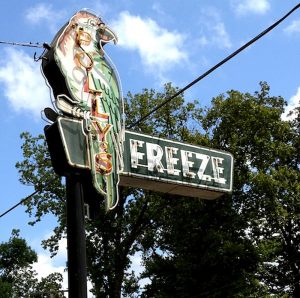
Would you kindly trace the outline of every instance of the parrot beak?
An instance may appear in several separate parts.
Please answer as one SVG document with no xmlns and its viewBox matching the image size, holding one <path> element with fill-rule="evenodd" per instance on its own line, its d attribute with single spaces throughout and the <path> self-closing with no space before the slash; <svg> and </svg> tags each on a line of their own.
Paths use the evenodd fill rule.
<svg viewBox="0 0 300 298">
<path fill-rule="evenodd" d="M 115 45 L 118 41 L 117 35 L 113 32 L 113 30 L 108 27 L 108 26 L 101 22 L 99 31 L 100 35 L 100 41 L 102 46 L 112 41 Z"/>
</svg>

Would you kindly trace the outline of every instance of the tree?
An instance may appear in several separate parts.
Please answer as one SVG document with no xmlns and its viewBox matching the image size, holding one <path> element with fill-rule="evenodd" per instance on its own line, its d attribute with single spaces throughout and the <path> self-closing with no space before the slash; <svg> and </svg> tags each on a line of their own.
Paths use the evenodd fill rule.
<svg viewBox="0 0 300 298">
<path fill-rule="evenodd" d="M 65 202 L 65 187 L 61 182 L 61 178 L 57 176 L 54 172 L 46 143 L 43 135 L 39 135 L 34 137 L 28 132 L 21 133 L 21 137 L 24 141 L 22 146 L 24 161 L 16 163 L 16 168 L 18 169 L 20 176 L 20 182 L 25 185 L 32 186 L 37 190 L 42 192 L 33 196 L 31 200 L 26 202 L 28 216 L 35 218 L 28 223 L 32 226 L 42 220 L 43 216 L 49 213 L 55 216 L 60 224 L 55 229 L 53 234 L 54 235 L 42 242 L 44 248 L 48 248 L 54 255 L 58 248 L 58 241 L 62 238 L 66 231 Z"/>
<path fill-rule="evenodd" d="M 1 288 L 3 289 L 4 297 L 11 297 L 15 291 L 16 275 L 22 270 L 26 271 L 28 268 L 29 270 L 32 263 L 37 261 L 37 256 L 35 252 L 28 246 L 25 240 L 19 237 L 19 230 L 13 230 L 10 238 L 8 242 L 0 244 L 0 268 L 1 276 L 0 274 L 1 282 Z"/>
<path fill-rule="evenodd" d="M 63 295 L 62 288 L 63 276 L 59 273 L 52 273 L 47 276 L 41 279 L 37 284 L 35 288 L 34 292 L 32 296 L 37 297 L 48 297 L 53 298 L 51 297 L 60 298 L 66 297 Z"/>
<path fill-rule="evenodd" d="M 152 246 L 144 246 L 146 270 L 142 275 L 151 279 L 151 283 L 146 288 L 143 297 L 234 297 L 238 294 L 247 297 L 260 290 L 257 280 L 253 276 L 256 271 L 259 258 L 251 242 L 244 235 L 241 229 L 242 225 L 241 219 L 235 211 L 229 207 L 230 202 L 228 198 L 221 202 L 206 202 L 188 198 L 169 198 L 169 209 L 160 216 L 161 226 L 159 235 L 154 244 L 150 242 Z"/>
<path fill-rule="evenodd" d="M 151 281 L 144 292 L 144 297 L 197 297 L 206 296 L 213 297 L 266 296 L 270 294 L 298 296 L 299 278 L 298 260 L 299 246 L 298 234 L 299 228 L 299 155 L 297 144 L 299 144 L 299 121 L 288 122 L 281 119 L 285 103 L 282 97 L 273 97 L 269 95 L 269 86 L 262 81 L 260 91 L 253 94 L 245 94 L 232 90 L 213 99 L 211 107 L 206 109 L 202 115 L 203 130 L 213 148 L 227 150 L 235 156 L 234 190 L 232 196 L 213 202 L 200 202 L 174 199 L 167 210 L 160 211 L 158 221 L 160 225 L 157 233 L 143 242 L 144 256 L 146 267 L 143 277 L 149 277 Z"/>
<path fill-rule="evenodd" d="M 136 280 L 134 276 L 126 271 L 130 265 L 130 256 L 134 255 L 137 249 L 136 241 L 140 235 L 148 230 L 152 230 L 149 202 L 156 199 L 159 195 L 134 189 L 121 189 L 120 194 L 120 204 L 112 212 L 106 213 L 100 198 L 88 199 L 93 206 L 92 210 L 98 209 L 97 217 L 87 223 L 87 244 L 89 276 L 94 284 L 94 293 L 99 297 L 108 295 L 112 297 L 120 297 L 121 289 L 123 283 L 124 293 L 130 295 L 136 288 Z M 45 247 L 49 247 L 51 252 L 55 253 L 58 248 L 57 244 L 58 240 L 63 234 L 65 230 L 65 220 L 64 189 L 58 177 L 49 187 L 45 187 L 55 177 L 43 136 L 33 137 L 28 133 L 23 133 L 22 138 L 24 139 L 23 150 L 24 160 L 17 164 L 21 177 L 21 182 L 25 184 L 34 185 L 36 189 L 42 190 L 33 199 L 26 202 L 27 212 L 35 219 L 30 223 L 35 224 L 48 212 L 58 216 L 58 226 L 53 237 L 43 242 Z M 198 108 L 195 109 L 197 103 L 184 104 L 184 99 L 180 96 L 164 108 L 167 116 L 163 120 L 160 113 L 156 113 L 157 123 L 151 126 L 147 126 L 143 123 L 140 124 L 138 130 L 142 129 L 150 134 L 157 129 L 157 135 L 167 135 L 175 135 L 179 134 L 187 139 L 192 135 L 188 132 L 193 130 L 196 135 L 200 135 L 195 128 Z M 164 93 L 155 94 L 154 90 L 144 90 L 143 94 L 133 96 L 129 93 L 126 105 L 128 113 L 128 118 L 132 120 L 136 119 L 137 111 L 141 106 L 144 113 L 164 100 L 169 93 L 176 92 L 172 86 L 167 85 Z M 176 130 L 169 129 L 176 124 Z M 95 196 L 91 193 L 89 197 Z"/>
<path fill-rule="evenodd" d="M 143 295 L 147 297 L 197 297 L 201 293 L 206 294 L 220 288 L 223 296 L 227 290 L 228 296 L 244 288 L 244 292 L 259 288 L 257 280 L 253 277 L 258 261 L 258 257 L 252 245 L 243 232 L 245 226 L 237 212 L 233 207 L 230 198 L 219 202 L 208 202 L 187 198 L 177 198 L 161 195 L 154 201 L 150 201 L 151 218 L 153 229 L 152 233 L 144 233 L 139 239 L 141 248 L 144 252 L 144 259 L 146 270 L 141 276 L 150 278 L 151 282 L 146 288 Z M 141 123 L 138 128 L 142 131 L 194 144 L 210 146 L 209 133 L 204 131 L 201 124 L 203 117 L 203 111 L 192 102 L 190 108 L 176 113 L 167 105 L 153 116 L 147 123 Z M 145 107 L 151 107 L 151 94 L 149 101 L 144 100 L 140 105 L 141 98 L 139 94 L 133 100 L 136 115 L 142 114 Z M 216 252 L 223 252 L 218 256 Z M 131 116 L 132 121 L 137 121 Z M 186 127 L 183 123 L 188 123 Z"/>
<path fill-rule="evenodd" d="M 121 293 L 121 289 L 123 289 L 123 295 L 133 295 L 137 288 L 137 277 L 132 273 L 127 272 L 131 263 L 130 258 L 139 250 L 138 242 L 142 235 L 155 233 L 156 227 L 152 222 L 153 212 L 157 212 L 156 205 L 156 201 L 162 196 L 155 193 L 134 189 L 127 188 L 120 191 L 120 201 L 115 210 L 109 213 L 105 213 L 103 209 L 99 214 L 98 219 L 94 220 L 89 223 L 88 230 L 87 244 L 89 259 L 89 273 L 91 280 L 95 283 L 94 292 L 97 297 L 105 297 L 106 294 L 110 297 L 120 297 Z M 196 125 L 191 122 L 197 117 L 197 111 L 199 110 L 197 102 L 185 105 L 182 96 L 178 96 L 172 103 L 165 107 L 163 113 L 167 116 L 163 118 L 161 112 L 156 114 L 149 123 L 140 123 L 137 130 L 160 136 L 166 135 L 175 137 L 179 135 L 183 136 L 190 137 L 188 125 Z M 125 105 L 129 121 L 128 125 L 137 119 L 137 115 L 141 115 L 141 112 L 146 113 L 159 104 L 170 94 L 175 93 L 175 89 L 170 85 L 165 85 L 165 92 L 156 94 L 153 90 L 144 90 L 143 94 L 133 95 L 129 93 Z M 190 128 L 190 131 L 197 133 L 195 128 Z"/>
<path fill-rule="evenodd" d="M 281 120 L 285 102 L 282 98 L 269 96 L 269 86 L 265 83 L 260 83 L 260 90 L 252 95 L 232 90 L 213 99 L 211 107 L 202 110 L 197 101 L 185 103 L 183 96 L 178 96 L 144 121 L 138 123 L 133 129 L 144 133 L 228 151 L 235 156 L 234 193 L 216 201 L 203 201 L 195 199 L 176 197 L 138 189 L 123 188 L 120 192 L 120 203 L 113 212 L 106 213 L 100 199 L 95 201 L 92 193 L 88 200 L 97 210 L 98 215 L 87 223 L 87 245 L 89 277 L 94 285 L 93 292 L 98 297 L 120 297 L 122 292 L 124 296 L 164 297 L 266 297 L 271 294 L 282 295 L 297 295 L 299 281 L 298 264 L 299 198 L 299 113 L 293 123 Z M 24 133 L 24 160 L 17 165 L 23 183 L 31 183 L 38 189 L 42 190 L 33 200 L 26 202 L 27 210 L 34 218 L 33 224 L 42 219 L 43 215 L 51 212 L 58 217 L 58 226 L 53 237 L 43 242 L 54 254 L 57 249 L 57 242 L 65 230 L 64 186 L 57 177 L 51 186 L 44 187 L 55 177 L 43 137 L 33 138 L 30 134 Z M 128 125 L 136 122 L 139 118 L 161 103 L 170 95 L 178 90 L 167 84 L 161 93 L 146 89 L 140 94 L 128 94 L 125 104 Z M 128 271 L 131 263 L 130 258 L 137 252 L 142 252 L 145 270 L 140 277 Z M 150 282 L 144 289 L 138 287 L 139 278 L 149 278 Z M 271 276 L 277 276 L 272 281 Z"/>
<path fill-rule="evenodd" d="M 50 275 L 40 281 L 38 281 L 36 272 L 32 268 L 32 264 L 37 261 L 37 254 L 27 245 L 26 240 L 19 237 L 19 230 L 13 230 L 11 236 L 8 241 L 0 244 L 0 298 L 23 297 L 47 297 L 50 291 L 58 298 L 63 297 L 61 290 L 62 275 L 57 273 Z"/>
<path fill-rule="evenodd" d="M 261 90 L 253 95 L 240 93 L 236 91 L 229 91 L 227 97 L 222 95 L 213 100 L 212 108 L 208 109 L 203 121 L 204 127 L 210 134 L 213 145 L 228 150 L 234 154 L 235 160 L 235 189 L 232 203 L 247 223 L 247 235 L 255 245 L 261 258 L 258 274 L 261 283 L 265 284 L 270 294 L 298 296 L 300 279 L 298 263 L 300 249 L 299 236 L 299 210 L 298 206 L 300 202 L 299 189 L 299 128 L 297 128 L 297 121 L 282 121 L 282 115 L 284 111 L 285 102 L 282 97 L 274 97 L 269 95 L 269 86 L 263 81 L 260 85 Z"/>
</svg>

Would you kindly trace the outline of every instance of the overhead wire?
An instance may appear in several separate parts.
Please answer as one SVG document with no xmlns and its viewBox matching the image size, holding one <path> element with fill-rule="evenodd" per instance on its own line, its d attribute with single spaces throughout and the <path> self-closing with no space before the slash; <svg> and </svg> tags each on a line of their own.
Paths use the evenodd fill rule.
<svg viewBox="0 0 300 298">
<path fill-rule="evenodd" d="M 0 40 L 0 44 L 3 44 L 15 46 L 27 47 L 34 48 L 45 48 L 46 43 L 40 44 L 42 43 L 37 42 L 33 43 L 34 42 L 20 42 L 6 41 Z"/>
<path fill-rule="evenodd" d="M 251 45 L 257 41 L 276 27 L 287 18 L 295 11 L 300 7 L 300 3 L 299 3 L 294 7 L 287 13 L 281 18 L 274 23 L 259 34 L 232 53 L 215 65 L 201 75 L 171 96 L 169 97 L 160 104 L 139 119 L 135 122 L 127 127 L 125 128 L 130 129 L 136 126 L 165 105 L 172 100 L 203 79 L 211 73 L 230 60 Z M 49 49 L 49 45 L 46 43 L 40 44 L 42 43 L 31 43 L 33 42 L 25 43 L 12 42 L 4 41 L 0 41 L 0 44 L 16 45 L 20 46 L 35 47 Z"/>
<path fill-rule="evenodd" d="M 176 92 L 176 93 L 169 97 L 160 104 L 139 119 L 135 122 L 127 127 L 125 128 L 130 129 L 134 127 L 143 121 L 147 118 L 152 114 L 161 108 L 173 99 L 175 98 L 194 85 L 231 59 L 268 33 L 276 27 L 287 18 L 295 11 L 300 7 L 300 3 L 299 3 L 282 17 L 266 29 L 256 36 L 225 58 L 201 75 L 181 89 Z M 4 44 L 22 46 L 42 48 L 48 49 L 50 46 L 46 43 L 40 44 L 42 43 L 31 43 L 33 42 L 26 43 L 12 42 L 4 41 L 0 41 L 0 44 Z M 42 190 L 37 190 L 30 195 L 25 198 L 0 215 L 0 218 L 10 212 L 18 206 L 26 201 L 39 192 L 44 191 Z M 53 181 L 51 181 L 44 187 L 47 187 Z"/>
<path fill-rule="evenodd" d="M 55 178 L 51 180 L 41 189 L 37 189 L 32 193 L 23 199 L 21 200 L 16 204 L 1 214 L 0 217 L 1 218 L 13 210 L 17 207 L 22 204 L 28 200 L 32 197 L 40 192 L 44 191 L 47 187 L 57 179 L 57 177 L 55 177 Z"/>
<path fill-rule="evenodd" d="M 16 42 L 4 41 L 0 41 L 0 44 L 12 45 L 17 46 L 31 47 L 40 48 L 45 48 L 47 47 L 47 43 L 43 43 L 35 42 L 37 43 L 30 42 L 26 43 Z"/>
<path fill-rule="evenodd" d="M 288 17 L 296 10 L 300 7 L 300 3 L 297 5 L 281 18 L 266 29 L 246 43 L 235 51 L 201 75 L 184 87 L 176 92 L 176 93 L 169 97 L 160 104 L 154 108 L 135 122 L 127 127 L 126 128 L 130 129 L 136 126 L 165 105 L 173 99 L 175 98 L 194 85 L 214 71 L 221 66 L 230 60 L 245 49 L 258 40 L 268 33 L 276 27 Z"/>
</svg>

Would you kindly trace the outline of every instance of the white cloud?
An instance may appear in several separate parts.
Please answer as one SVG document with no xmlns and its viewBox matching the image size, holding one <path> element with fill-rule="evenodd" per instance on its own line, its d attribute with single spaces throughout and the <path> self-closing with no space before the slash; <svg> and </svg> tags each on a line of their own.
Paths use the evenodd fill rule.
<svg viewBox="0 0 300 298">
<path fill-rule="evenodd" d="M 62 274 L 63 278 L 62 289 L 64 290 L 68 289 L 68 274 L 66 269 L 67 255 L 67 238 L 62 238 L 59 242 L 59 249 L 57 255 L 52 258 L 51 259 L 50 254 L 45 251 L 38 253 L 38 262 L 33 264 L 33 268 L 38 274 L 38 278 L 40 279 L 47 276 L 52 273 L 57 272 Z M 87 285 L 88 291 L 88 298 L 92 298 L 94 297 L 89 291 L 92 287 L 92 283 L 88 281 Z M 46 240 L 52 234 L 48 234 L 45 238 Z M 65 297 L 68 297 L 67 293 L 65 293 Z"/>
<path fill-rule="evenodd" d="M 200 36 L 195 39 L 197 43 L 202 46 L 212 46 L 217 47 L 223 49 L 228 49 L 232 47 L 232 43 L 231 42 L 230 37 L 226 29 L 224 22 L 222 22 L 220 14 L 216 10 L 212 8 L 207 8 L 202 10 L 201 16 L 198 18 L 201 19 L 200 24 L 202 27 L 202 31 Z"/>
<path fill-rule="evenodd" d="M 153 11 L 157 13 L 158 14 L 163 14 L 163 10 L 161 6 L 161 3 L 157 2 L 156 2 L 154 3 L 153 3 L 152 7 Z"/>
<path fill-rule="evenodd" d="M 135 275 L 135 276 L 139 276 L 144 270 L 143 261 L 141 252 L 137 252 L 129 259 L 131 259 L 131 263 L 130 268 L 126 271 L 130 272 L 133 271 Z M 150 279 L 148 278 L 144 278 L 139 281 L 139 285 L 141 289 L 145 287 L 146 285 L 150 283 Z"/>
<path fill-rule="evenodd" d="M 220 22 L 218 23 L 217 23 L 212 27 L 212 31 L 215 33 L 212 38 L 213 43 L 216 44 L 222 45 L 222 47 L 227 48 L 231 48 L 232 44 L 231 43 L 230 38 L 225 28 L 225 27 L 224 23 Z"/>
<path fill-rule="evenodd" d="M 36 117 L 40 117 L 40 113 L 50 102 L 49 90 L 45 83 L 45 81 L 40 71 L 40 63 L 34 62 L 33 58 L 22 51 L 11 48 L 5 50 L 0 63 L 0 81 L 3 85 L 3 92 L 14 111 L 21 113 L 25 112 L 33 114 Z"/>
<path fill-rule="evenodd" d="M 38 262 L 33 264 L 33 268 L 38 274 L 39 279 L 48 275 L 55 272 L 61 273 L 63 276 L 63 281 L 62 288 L 67 290 L 68 286 L 68 274 L 66 270 L 67 252 L 67 240 L 68 239 L 64 238 L 59 241 L 59 248 L 58 253 L 55 257 L 51 258 L 49 253 L 45 251 L 38 253 Z M 137 253 L 130 258 L 132 262 L 128 272 L 134 271 L 135 275 L 137 276 L 144 271 L 144 267 L 142 263 L 142 257 L 141 253 Z M 139 281 L 139 286 L 142 288 L 150 282 L 149 278 L 145 278 Z M 94 297 L 89 291 L 92 287 L 91 281 L 88 281 L 88 298 L 92 298 Z M 45 239 L 49 238 L 50 234 L 45 235 Z M 34 241 L 36 244 L 33 246 L 37 246 L 37 241 Z"/>
<path fill-rule="evenodd" d="M 300 33 L 300 20 L 294 20 L 291 24 L 284 29 L 284 31 L 290 34 L 293 33 Z"/>
<path fill-rule="evenodd" d="M 171 69 L 172 66 L 180 64 L 188 59 L 188 54 L 181 47 L 185 39 L 183 35 L 175 31 L 171 32 L 166 29 L 159 26 L 156 22 L 149 18 L 143 19 L 141 17 L 132 15 L 128 12 L 122 12 L 117 20 L 112 23 L 112 28 L 118 33 L 119 41 L 119 45 L 124 48 L 130 50 L 138 51 L 143 64 L 148 67 L 151 71 L 155 71 L 158 75 L 162 75 L 167 70 Z"/>
<path fill-rule="evenodd" d="M 67 275 L 65 270 L 65 266 L 56 266 L 54 263 L 55 259 L 51 258 L 48 254 L 44 253 L 42 254 L 38 254 L 38 262 L 37 262 L 33 264 L 33 268 L 38 274 L 38 278 L 43 278 L 47 276 L 52 273 L 56 272 L 61 273 L 64 277 L 64 281 L 67 281 Z M 64 282 L 63 287 L 65 289 L 67 288 L 67 284 L 68 283 Z"/>
<path fill-rule="evenodd" d="M 286 107 L 285 112 L 282 116 L 282 119 L 285 120 L 291 120 L 297 116 L 294 114 L 288 116 L 291 111 L 295 109 L 295 108 L 300 106 L 300 87 L 298 87 L 297 93 L 293 96 L 292 96 L 288 102 L 288 106 Z"/>
<path fill-rule="evenodd" d="M 52 19 L 54 17 L 54 13 L 52 10 L 52 9 L 51 5 L 42 3 L 41 3 L 27 10 L 25 16 L 28 21 L 33 24 L 37 24 L 44 20 L 48 21 Z"/>
<path fill-rule="evenodd" d="M 209 45 L 210 42 L 209 41 L 207 37 L 205 36 L 201 36 L 201 37 L 197 39 L 197 43 L 202 46 L 206 46 Z"/>
<path fill-rule="evenodd" d="M 66 238 L 64 238 L 59 241 L 59 249 L 58 253 L 55 257 L 51 258 L 49 253 L 45 251 L 38 253 L 38 260 L 37 262 L 33 264 L 33 268 L 38 274 L 38 278 L 40 279 L 45 277 L 52 273 L 57 272 L 62 274 L 63 276 L 63 282 L 62 286 L 63 290 L 67 289 L 68 287 L 68 282 L 67 271 L 65 270 L 66 266 L 67 254 L 67 249 L 66 251 L 67 243 Z"/>
<path fill-rule="evenodd" d="M 260 14 L 264 14 L 270 9 L 270 5 L 269 0 L 232 0 L 231 2 L 232 6 L 236 13 L 240 15 L 244 15 L 248 13 Z"/>
<path fill-rule="evenodd" d="M 55 32 L 58 30 L 57 25 L 62 19 L 66 17 L 65 12 L 61 10 L 57 11 L 53 10 L 52 5 L 47 3 L 40 3 L 36 5 L 27 9 L 25 15 L 25 19 L 30 23 L 34 25 L 37 25 L 42 23 L 46 23 L 49 27 L 51 31 L 51 32 Z"/>
<path fill-rule="evenodd" d="M 45 277 L 52 273 L 57 272 L 63 274 L 63 280 L 62 289 L 64 290 L 68 288 L 68 274 L 66 270 L 67 256 L 67 241 L 66 236 L 60 240 L 58 244 L 59 248 L 57 255 L 52 258 L 50 257 L 50 253 L 44 250 L 41 250 L 39 243 L 40 243 L 40 239 L 35 239 L 30 242 L 32 246 L 38 253 L 38 262 L 33 264 L 33 268 L 38 274 L 39 281 L 43 277 Z M 127 272 L 133 271 L 137 277 L 145 270 L 143 265 L 142 254 L 138 252 L 131 257 L 131 265 Z M 150 282 L 149 278 L 145 278 L 139 281 L 139 286 L 142 288 Z M 88 298 L 95 298 L 89 291 L 93 286 L 89 280 L 87 286 L 88 288 Z M 53 233 L 47 233 L 43 239 L 48 239 Z M 68 296 L 66 293 L 65 295 L 67 298 Z"/>
</svg>

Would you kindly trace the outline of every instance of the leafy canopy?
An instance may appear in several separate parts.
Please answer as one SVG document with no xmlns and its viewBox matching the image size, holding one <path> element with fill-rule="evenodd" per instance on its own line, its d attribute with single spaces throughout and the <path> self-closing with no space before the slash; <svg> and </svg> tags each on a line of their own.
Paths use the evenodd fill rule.
<svg viewBox="0 0 300 298">
<path fill-rule="evenodd" d="M 299 126 L 299 108 L 294 111 L 295 117 L 293 121 L 282 120 L 285 104 L 283 97 L 270 95 L 270 86 L 261 81 L 260 90 L 252 94 L 231 90 L 214 98 L 210 107 L 202 108 L 198 101 L 185 102 L 183 94 L 177 97 L 134 128 L 138 132 L 228 151 L 235 155 L 233 195 L 227 195 L 216 201 L 205 201 L 186 197 L 182 198 L 139 189 L 125 188 L 120 189 L 120 203 L 113 212 L 106 213 L 101 198 L 91 195 L 87 198 L 94 211 L 94 217 L 86 223 L 88 266 L 89 277 L 93 283 L 93 292 L 98 297 L 132 297 L 240 297 L 298 296 L 299 291 L 300 266 L 299 211 L 300 200 L 299 177 Z M 65 231 L 64 186 L 59 176 L 49 188 L 42 187 L 55 176 L 43 137 L 34 137 L 24 132 L 23 161 L 17 164 L 22 182 L 43 190 L 32 199 L 26 202 L 27 212 L 35 219 L 30 223 L 35 224 L 50 212 L 57 217 L 58 224 L 53 237 L 42 242 L 54 255 L 58 248 L 57 244 Z M 146 89 L 140 94 L 128 94 L 125 103 L 127 125 L 132 124 L 178 90 L 168 83 L 161 93 Z M 140 275 L 129 269 L 136 254 L 142 255 L 144 270 Z"/>
</svg>

